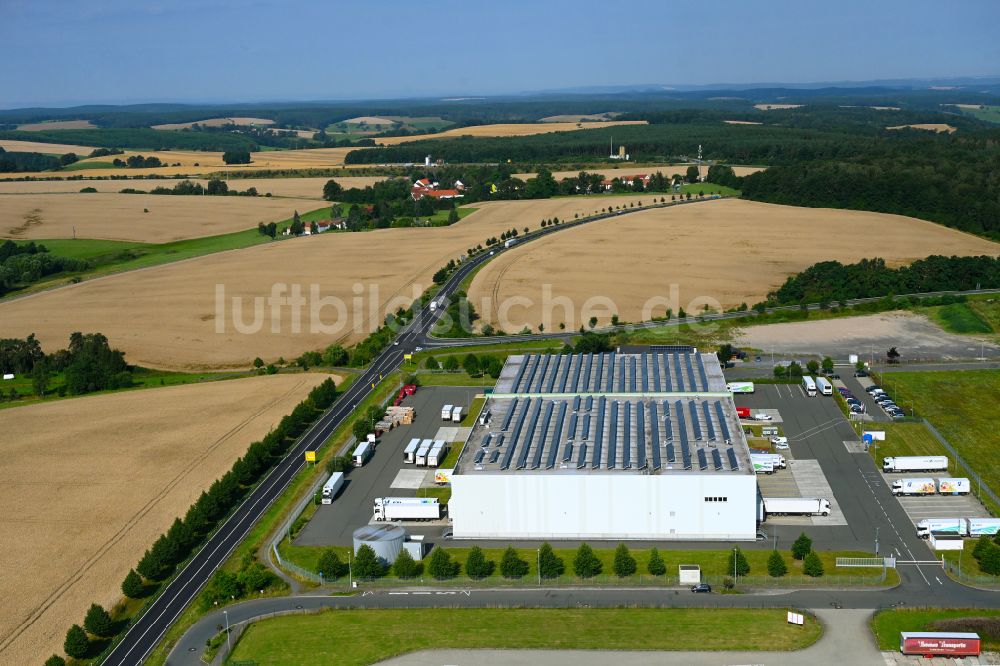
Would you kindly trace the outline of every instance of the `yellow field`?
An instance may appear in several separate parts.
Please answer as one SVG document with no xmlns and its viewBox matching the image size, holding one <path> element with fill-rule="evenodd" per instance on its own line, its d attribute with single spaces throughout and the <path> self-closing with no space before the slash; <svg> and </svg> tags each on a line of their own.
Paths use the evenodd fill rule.
<svg viewBox="0 0 1000 666">
<path fill-rule="evenodd" d="M 13 194 L 75 193 L 85 187 L 92 187 L 103 193 L 117 193 L 127 187 L 148 191 L 159 186 L 171 188 L 180 180 L 147 179 L 125 180 L 88 180 L 84 181 L 48 180 L 0 182 L 0 195 Z M 330 178 L 231 178 L 226 181 L 231 190 L 243 191 L 254 186 L 261 196 L 269 192 L 275 197 L 288 197 L 321 200 L 323 187 Z M 363 188 L 385 179 L 385 176 L 348 176 L 333 178 L 345 188 Z M 192 181 L 205 185 L 209 181 L 193 177 Z"/>
<path fill-rule="evenodd" d="M 377 142 L 382 145 L 392 145 L 426 139 L 455 138 L 463 136 L 484 137 L 497 137 L 526 136 L 554 132 L 601 128 L 617 125 L 642 124 L 647 124 L 646 121 L 604 121 L 600 122 L 549 122 L 514 124 L 493 124 L 456 128 L 429 135 L 377 138 Z"/>
<path fill-rule="evenodd" d="M 91 147 L 69 144 L 61 144 L 5 139 L 0 139 L 0 147 L 9 152 L 34 152 L 48 154 L 56 154 L 60 155 L 72 152 L 81 155 L 88 155 L 95 149 Z M 26 176 L 31 174 L 17 173 L 16 177 Z"/>
<path fill-rule="evenodd" d="M 942 123 L 919 123 L 917 124 L 913 124 L 887 127 L 888 130 L 897 130 L 909 128 L 926 130 L 938 133 L 952 133 L 956 131 L 956 128 L 950 125 Z"/>
<path fill-rule="evenodd" d="M 98 127 L 87 120 L 54 120 L 45 122 L 22 124 L 17 126 L 17 130 L 26 131 L 64 130 L 73 129 L 94 129 Z"/>
<path fill-rule="evenodd" d="M 706 302 L 723 308 L 759 302 L 788 276 L 824 259 L 854 262 L 863 257 L 883 257 L 893 265 L 932 255 L 1000 255 L 1000 245 L 925 221 L 887 214 L 827 209 L 798 208 L 737 200 L 718 200 L 642 212 L 559 233 L 506 253 L 479 271 L 468 294 L 485 322 L 514 333 L 525 325 L 553 330 L 562 322 L 572 331 L 595 315 L 605 325 L 616 310 L 622 321 L 637 321 L 663 315 L 666 307 L 698 312 Z M 542 303 L 546 289 L 554 298 L 569 298 L 569 312 L 558 306 L 547 315 Z M 585 304 L 588 297 L 607 297 L 616 309 L 584 312 L 597 303 Z M 505 318 L 500 306 L 516 298 L 531 299 L 530 305 L 512 307 Z M 674 304 L 648 303 L 654 297 L 670 297 L 673 285 L 678 290 Z M 863 247 L 858 245 L 857 238 L 866 238 Z"/>
<path fill-rule="evenodd" d="M 62 345 L 72 331 L 101 331 L 134 363 L 149 367 L 182 369 L 246 367 L 257 356 L 270 361 L 282 356 L 287 359 L 338 342 L 351 345 L 383 322 L 384 314 L 406 306 L 431 283 L 431 276 L 450 259 L 457 259 L 466 249 L 515 226 L 537 228 L 542 218 L 572 219 L 574 213 L 589 214 L 610 204 L 623 205 L 652 197 L 640 196 L 580 197 L 532 201 L 476 203 L 479 210 L 451 227 L 377 230 L 359 233 L 332 233 L 283 241 L 93 280 L 0 303 L 0 337 L 22 337 L 35 332 L 44 346 Z M 276 284 L 298 285 L 309 302 L 302 310 L 299 330 L 295 330 L 290 306 L 280 307 L 274 320 L 262 301 L 262 329 L 244 334 L 235 327 L 232 297 L 241 298 L 241 320 L 249 326 L 254 320 L 253 297 L 268 298 Z M 320 297 L 337 297 L 349 307 L 342 316 L 332 307 L 323 305 L 318 317 L 321 327 L 311 328 L 311 286 L 316 284 Z M 220 314 L 216 302 L 217 284 L 225 288 L 224 311 Z M 361 285 L 363 302 L 354 312 L 355 285 Z"/>
<path fill-rule="evenodd" d="M 4 410 L 0 441 L 4 464 L 0 469 L 0 527 L 7 536 L 0 554 L 0 592 L 5 604 L 0 616 L 0 664 L 38 664 L 47 654 L 61 653 L 65 632 L 72 623 L 81 623 L 90 602 L 110 607 L 120 598 L 120 582 L 156 538 L 255 441 L 262 437 L 327 375 L 296 373 L 76 398 Z"/>
<path fill-rule="evenodd" d="M 255 228 L 258 222 L 269 222 L 289 219 L 296 209 L 301 213 L 318 208 L 322 205 L 316 200 L 255 197 L 185 196 L 93 193 L 88 194 L 22 194 L 0 195 L 0 238 L 26 239 L 73 238 L 83 238 L 161 243 L 184 239 L 209 236 Z"/>
<path fill-rule="evenodd" d="M 163 130 L 182 130 L 191 127 L 196 124 L 207 127 L 220 127 L 231 124 L 244 126 L 251 125 L 272 125 L 275 121 L 270 119 L 247 117 L 222 117 L 184 123 L 172 123 L 156 125 L 151 126 L 152 129 Z"/>
</svg>

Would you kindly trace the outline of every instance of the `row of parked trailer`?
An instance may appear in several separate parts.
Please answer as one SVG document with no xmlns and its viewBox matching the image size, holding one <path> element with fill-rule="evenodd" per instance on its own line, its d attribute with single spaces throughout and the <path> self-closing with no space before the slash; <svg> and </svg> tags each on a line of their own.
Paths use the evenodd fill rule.
<svg viewBox="0 0 1000 666">
<path fill-rule="evenodd" d="M 830 381 L 824 377 L 817 376 L 816 378 L 809 376 L 803 376 L 802 381 L 802 385 L 806 395 L 811 397 L 820 394 L 827 396 L 833 396 L 834 388 Z"/>
<path fill-rule="evenodd" d="M 450 405 L 444 405 L 441 412 L 441 416 L 442 420 L 457 423 L 461 423 L 463 416 L 463 408 L 460 406 L 455 406 L 448 404 Z"/>
<path fill-rule="evenodd" d="M 410 440 L 403 453 L 404 462 L 419 466 L 438 467 L 446 458 L 450 449 L 447 443 L 443 440 L 436 440 L 415 438 Z"/>
<path fill-rule="evenodd" d="M 905 495 L 910 496 L 933 495 L 937 494 L 946 495 L 968 495 L 971 489 L 969 478 L 906 478 L 893 481 L 890 491 L 896 496 Z"/>
</svg>

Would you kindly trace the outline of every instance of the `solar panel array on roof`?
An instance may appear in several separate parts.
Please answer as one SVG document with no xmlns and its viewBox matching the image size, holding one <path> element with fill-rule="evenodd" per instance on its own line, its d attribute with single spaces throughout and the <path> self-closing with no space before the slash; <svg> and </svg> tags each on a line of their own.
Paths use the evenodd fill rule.
<svg viewBox="0 0 1000 666">
<path fill-rule="evenodd" d="M 720 452 L 716 449 L 712 449 L 711 453 L 714 466 L 717 471 L 721 471 L 723 468 L 723 464 Z"/>
<path fill-rule="evenodd" d="M 593 396 L 587 396 L 585 403 L 585 410 L 589 412 L 592 409 L 593 405 Z"/>
<path fill-rule="evenodd" d="M 555 429 L 551 436 L 549 447 L 549 453 L 545 468 L 550 469 L 554 467 L 558 453 L 561 432 L 563 427 L 567 406 L 566 402 L 561 402 L 559 408 L 559 412 L 556 421 Z"/>
<path fill-rule="evenodd" d="M 702 402 L 702 410 L 705 418 L 709 441 L 716 441 L 716 433 L 712 418 L 710 411 L 709 404 L 706 402 Z"/>
<path fill-rule="evenodd" d="M 692 426 L 695 436 L 696 441 L 701 441 L 703 437 L 696 405 L 693 401 L 688 403 L 689 410 L 692 421 Z"/>
<path fill-rule="evenodd" d="M 699 469 L 704 470 L 708 468 L 708 464 L 706 454 L 704 449 L 699 448 L 696 453 L 699 463 Z"/>
<path fill-rule="evenodd" d="M 606 398 L 602 396 L 598 401 L 598 408 L 597 425 L 593 447 L 592 469 L 600 466 L 600 461 L 602 450 L 605 414 Z"/>
<path fill-rule="evenodd" d="M 624 404 L 623 425 L 623 442 L 622 463 L 623 469 L 628 469 L 632 468 L 631 453 L 631 403 L 627 402 Z"/>
<path fill-rule="evenodd" d="M 499 448 L 503 445 L 504 439 L 504 434 L 499 434 L 495 440 L 493 440 L 495 446 Z"/>
<path fill-rule="evenodd" d="M 580 408 L 581 402 L 581 398 L 579 395 L 575 395 L 573 399 L 573 405 L 572 407 L 574 412 L 578 411 Z"/>
<path fill-rule="evenodd" d="M 661 468 L 662 464 L 660 449 L 662 445 L 659 432 L 659 422 L 657 412 L 657 406 L 655 402 L 648 403 L 651 440 L 651 447 L 653 463 L 653 469 L 657 470 Z"/>
<path fill-rule="evenodd" d="M 609 425 L 609 433 L 607 445 L 606 467 L 614 470 L 616 463 L 617 431 L 618 427 L 618 408 L 619 406 L 617 401 L 612 401 L 611 405 Z"/>
<path fill-rule="evenodd" d="M 538 400 L 532 410 L 525 436 L 516 442 L 512 440 L 511 447 L 520 449 L 517 461 L 517 469 L 524 469 L 527 465 L 527 459 L 529 454 L 531 442 L 533 441 L 542 407 L 544 401 Z"/>
<path fill-rule="evenodd" d="M 727 421 L 724 412 L 722 401 L 715 401 L 715 409 L 722 432 L 723 439 L 726 443 L 730 443 L 732 440 Z"/>
<path fill-rule="evenodd" d="M 693 390 L 695 391 L 699 390 L 696 380 L 692 364 L 691 354 L 684 354 L 683 356 L 686 366 L 689 383 L 689 390 Z"/>
<path fill-rule="evenodd" d="M 574 413 L 570 415 L 567 437 L 571 440 L 575 437 L 578 417 L 578 414 Z"/>
<path fill-rule="evenodd" d="M 729 447 L 727 450 L 727 455 L 730 466 L 733 471 L 738 471 L 740 468 L 738 462 L 737 457 L 733 448 Z"/>
<path fill-rule="evenodd" d="M 644 469 L 647 467 L 645 422 L 643 405 L 636 405 L 635 415 L 636 417 L 636 432 L 637 436 L 636 441 L 636 465 L 638 469 Z M 656 450 L 656 444 L 653 449 Z"/>
<path fill-rule="evenodd" d="M 587 446 L 585 442 L 579 445 L 577 465 L 578 469 L 586 466 Z"/>
<path fill-rule="evenodd" d="M 479 449 L 476 453 L 474 457 L 474 464 L 480 464 L 484 458 L 486 451 L 483 449 Z"/>
<path fill-rule="evenodd" d="M 524 422 L 526 412 L 530 406 L 531 400 L 530 397 L 523 402 L 523 407 L 520 411 L 514 426 L 514 430 L 511 436 L 501 465 L 501 469 L 505 470 L 509 468 Z"/>
<path fill-rule="evenodd" d="M 489 463 L 493 464 L 497 462 L 501 453 L 500 449 L 496 449 L 490 453 Z"/>
<path fill-rule="evenodd" d="M 487 433 L 484 438 L 481 444 L 482 448 L 488 448 L 489 445 L 492 438 L 492 433 Z"/>
<path fill-rule="evenodd" d="M 534 439 L 534 454 L 531 466 L 532 469 L 537 469 L 540 467 L 544 451 L 546 445 L 547 435 L 554 407 L 554 402 L 548 402 L 545 407 L 545 415 L 542 422 L 542 426 L 538 437 Z"/>
<path fill-rule="evenodd" d="M 695 354 L 696 363 L 701 382 L 702 390 L 707 390 L 709 383 L 707 374 L 703 359 L 700 354 Z"/>
<path fill-rule="evenodd" d="M 506 431 L 509 429 L 512 420 L 515 414 L 518 404 L 518 398 L 514 398 L 511 402 L 510 406 L 503 424 L 501 430 Z"/>
</svg>

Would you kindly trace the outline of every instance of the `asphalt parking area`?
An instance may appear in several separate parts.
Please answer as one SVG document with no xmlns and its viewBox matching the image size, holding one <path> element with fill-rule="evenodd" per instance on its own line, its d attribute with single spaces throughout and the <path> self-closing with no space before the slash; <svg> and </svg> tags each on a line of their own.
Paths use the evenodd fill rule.
<svg viewBox="0 0 1000 666">
<path fill-rule="evenodd" d="M 915 526 L 920 521 L 926 519 L 953 518 L 963 517 L 984 518 L 991 517 L 989 513 L 973 495 L 934 495 L 922 496 L 897 496 L 899 503 Z M 892 481 L 898 478 L 905 478 L 901 475 L 885 475 L 886 484 L 891 486 Z"/>
</svg>

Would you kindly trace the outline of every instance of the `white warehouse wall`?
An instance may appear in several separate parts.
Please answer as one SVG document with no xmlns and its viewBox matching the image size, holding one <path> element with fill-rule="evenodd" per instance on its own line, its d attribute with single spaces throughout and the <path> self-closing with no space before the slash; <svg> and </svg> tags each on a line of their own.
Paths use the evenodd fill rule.
<svg viewBox="0 0 1000 666">
<path fill-rule="evenodd" d="M 704 474 L 687 471 L 676 473 L 645 475 L 633 473 L 530 474 L 457 474 L 452 477 L 452 497 L 449 503 L 449 514 L 453 520 L 454 538 L 623 539 L 726 540 L 753 540 L 756 536 L 756 477 L 750 474 Z M 705 501 L 705 497 L 724 497 L 727 501 Z"/>
</svg>

